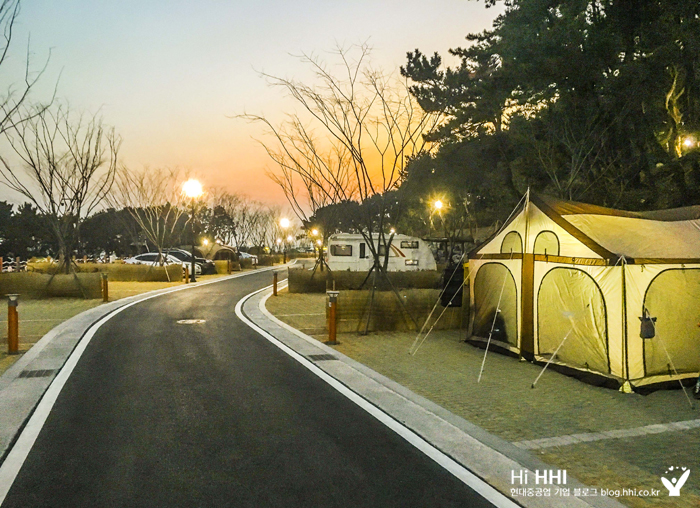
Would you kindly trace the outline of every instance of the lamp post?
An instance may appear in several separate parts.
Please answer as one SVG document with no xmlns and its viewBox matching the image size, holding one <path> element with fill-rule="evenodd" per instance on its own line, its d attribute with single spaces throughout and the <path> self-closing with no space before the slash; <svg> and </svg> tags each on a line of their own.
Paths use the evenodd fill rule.
<svg viewBox="0 0 700 508">
<path fill-rule="evenodd" d="M 284 234 L 286 231 L 289 227 L 290 223 L 289 219 L 283 217 L 280 221 L 280 225 L 283 230 Z M 285 243 L 283 254 L 283 263 L 286 264 L 287 245 Z"/>
<path fill-rule="evenodd" d="M 195 271 L 195 228 L 194 228 L 196 200 L 203 195 L 203 191 L 201 183 L 194 179 L 190 179 L 183 184 L 183 194 L 187 197 L 191 199 L 191 210 L 192 232 L 192 244 L 190 282 L 196 282 Z"/>
</svg>

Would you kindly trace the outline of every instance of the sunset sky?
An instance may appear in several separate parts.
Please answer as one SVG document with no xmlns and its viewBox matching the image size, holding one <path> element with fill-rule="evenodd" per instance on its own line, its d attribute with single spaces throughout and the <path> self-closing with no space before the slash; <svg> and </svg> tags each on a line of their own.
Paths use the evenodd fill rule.
<svg viewBox="0 0 700 508">
<path fill-rule="evenodd" d="M 5 82 L 11 71 L 20 80 L 29 35 L 33 65 L 39 68 L 51 49 L 49 66 L 33 98 L 47 98 L 58 79 L 58 96 L 78 110 L 103 112 L 104 122 L 115 127 L 123 139 L 121 158 L 129 167 L 182 167 L 200 175 L 206 185 L 223 187 L 269 203 L 285 203 L 281 192 L 263 173 L 270 164 L 260 146 L 252 138 L 260 136 L 259 128 L 230 117 L 244 112 L 264 114 L 275 120 L 291 107 L 278 90 L 268 88 L 258 71 L 289 77 L 304 78 L 304 69 L 291 54 L 308 51 L 322 54 L 336 45 L 369 42 L 373 47 L 373 62 L 387 71 L 395 70 L 405 62 L 405 52 L 418 48 L 427 53 L 438 51 L 445 57 L 449 48 L 465 44 L 464 35 L 488 28 L 501 9 L 486 9 L 483 2 L 460 0 L 333 1 L 305 0 L 294 2 L 278 0 L 237 1 L 73 0 L 25 0 L 15 30 L 11 65 L 2 68 Z M 0 200 L 12 197 L 5 188 L 0 190 Z"/>
</svg>

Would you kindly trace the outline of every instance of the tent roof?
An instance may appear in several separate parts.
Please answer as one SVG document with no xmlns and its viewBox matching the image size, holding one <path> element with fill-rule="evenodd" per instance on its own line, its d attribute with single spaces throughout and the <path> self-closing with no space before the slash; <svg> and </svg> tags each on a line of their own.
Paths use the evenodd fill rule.
<svg viewBox="0 0 700 508">
<path fill-rule="evenodd" d="M 572 227 L 565 228 L 585 243 L 592 241 L 606 251 L 629 258 L 666 259 L 700 259 L 700 206 L 695 206 L 647 212 L 633 212 L 611 209 L 588 204 L 561 200 L 547 196 L 536 196 L 532 200 L 535 205 L 557 222 L 562 219 Z"/>
<path fill-rule="evenodd" d="M 644 219 L 660 221 L 682 221 L 687 220 L 700 219 L 700 205 L 691 206 L 672 209 L 637 212 L 626 211 L 603 207 L 590 204 L 563 200 L 544 195 L 537 195 L 537 198 L 545 203 L 554 211 L 562 216 L 584 214 L 613 216 Z"/>
</svg>

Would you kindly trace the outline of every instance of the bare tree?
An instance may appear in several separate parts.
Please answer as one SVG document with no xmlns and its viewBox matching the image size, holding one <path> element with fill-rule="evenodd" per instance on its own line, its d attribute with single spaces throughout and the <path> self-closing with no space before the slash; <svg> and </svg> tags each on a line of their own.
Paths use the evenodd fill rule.
<svg viewBox="0 0 700 508">
<path fill-rule="evenodd" d="M 38 82 L 46 69 L 49 61 L 48 56 L 42 68 L 37 71 L 31 71 L 30 52 L 28 47 L 24 73 L 21 83 L 10 86 L 0 97 L 0 133 L 34 117 L 49 106 L 53 99 L 46 104 L 32 108 L 25 108 L 24 106 L 32 90 Z M 14 26 L 20 12 L 20 0 L 0 0 L 0 41 L 0 71 L 6 64 L 13 39 Z"/>
<path fill-rule="evenodd" d="M 116 174 L 118 152 L 121 142 L 114 129 L 105 127 L 98 115 L 88 117 L 72 114 L 67 106 L 58 106 L 50 108 L 40 106 L 23 114 L 20 122 L 11 121 L 5 132 L 9 144 L 20 161 L 16 164 L 4 157 L 0 157 L 0 177 L 8 187 L 29 199 L 48 219 L 59 246 L 59 257 L 66 274 L 70 271 L 70 258 L 77 243 L 82 219 L 90 214 L 105 198 L 110 191 Z"/>
<path fill-rule="evenodd" d="M 408 82 L 394 75 L 388 76 L 372 68 L 369 62 L 370 48 L 367 44 L 348 48 L 338 48 L 335 52 L 338 62 L 337 72 L 314 55 L 303 54 L 300 59 L 315 75 L 315 83 L 309 84 L 290 79 L 263 74 L 272 86 L 279 86 L 294 100 L 311 124 L 307 128 L 298 114 L 292 114 L 285 125 L 275 128 L 264 116 L 242 115 L 246 119 L 263 123 L 272 135 L 273 144 L 262 143 L 280 171 L 275 180 L 282 188 L 302 221 L 309 218 L 300 213 L 299 197 L 305 195 L 311 208 L 325 203 L 336 204 L 345 201 L 358 201 L 360 214 L 353 218 L 353 226 L 363 237 L 374 261 L 368 277 L 374 273 L 373 288 L 377 285 L 377 273 L 390 285 L 386 272 L 393 233 L 389 232 L 392 222 L 396 223 L 401 210 L 398 196 L 392 192 L 400 185 L 408 159 L 430 148 L 425 136 L 437 126 L 440 120 L 438 115 L 424 112 L 409 93 Z M 324 135 L 319 141 L 312 133 L 312 128 L 318 128 Z"/>
<path fill-rule="evenodd" d="M 233 245 L 237 250 L 250 243 L 253 230 L 258 220 L 258 215 L 262 205 L 246 196 L 242 195 L 213 191 L 210 203 L 212 210 L 212 226 L 214 234 L 222 241 L 229 245 Z"/>
<path fill-rule="evenodd" d="M 133 171 L 123 166 L 119 170 L 114 189 L 109 198 L 110 204 L 116 208 L 126 208 L 139 226 L 146 238 L 161 255 L 166 247 L 172 247 L 179 237 L 183 224 L 181 219 L 186 212 L 186 208 L 183 204 L 181 185 L 184 180 L 180 171 L 160 168 L 154 169 L 146 167 L 139 171 Z M 163 262 L 163 255 L 158 257 Z"/>
</svg>

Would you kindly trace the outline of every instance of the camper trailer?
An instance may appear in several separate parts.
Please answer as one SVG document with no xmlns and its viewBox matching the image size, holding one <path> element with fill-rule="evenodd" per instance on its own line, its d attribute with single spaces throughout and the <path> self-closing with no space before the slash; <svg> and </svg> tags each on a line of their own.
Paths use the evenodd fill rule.
<svg viewBox="0 0 700 508">
<path fill-rule="evenodd" d="M 341 233 L 330 236 L 326 260 L 331 270 L 369 271 L 373 263 L 371 251 L 362 235 L 356 234 Z M 394 235 L 389 248 L 388 271 L 405 271 L 436 270 L 436 263 L 433 255 L 426 242 L 418 238 L 404 235 Z M 374 235 L 377 240 L 378 235 Z"/>
</svg>

